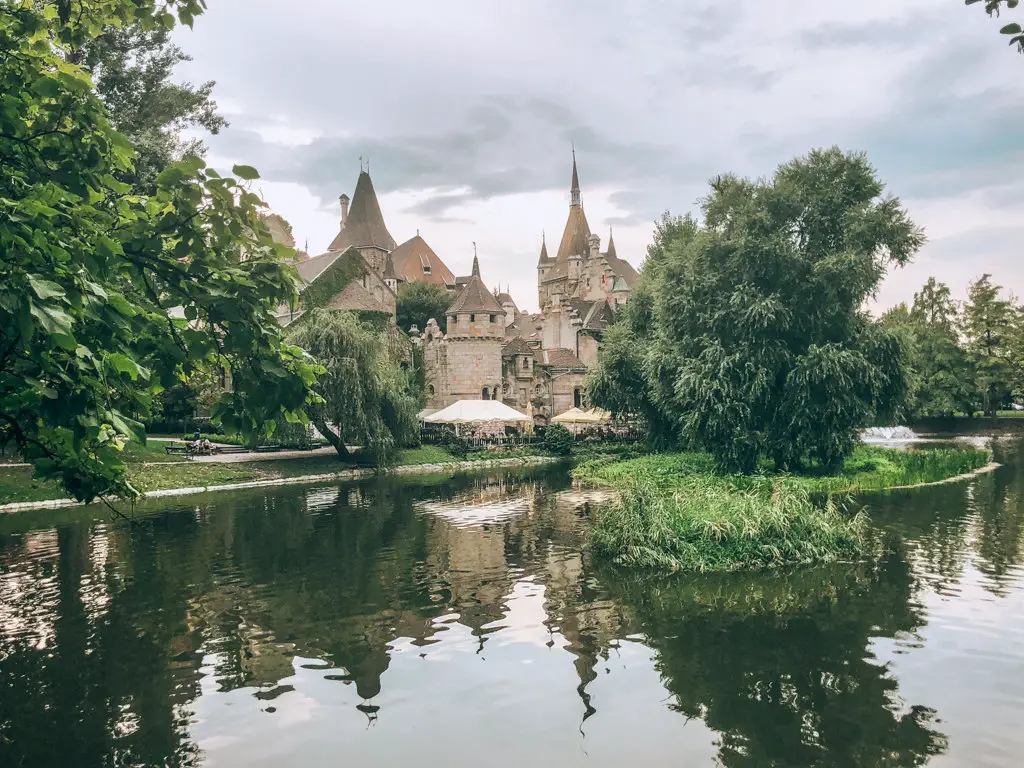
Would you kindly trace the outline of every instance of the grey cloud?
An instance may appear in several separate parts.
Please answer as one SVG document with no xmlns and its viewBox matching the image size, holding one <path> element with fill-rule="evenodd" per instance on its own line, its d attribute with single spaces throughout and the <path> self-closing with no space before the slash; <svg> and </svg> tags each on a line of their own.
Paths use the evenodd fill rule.
<svg viewBox="0 0 1024 768">
<path fill-rule="evenodd" d="M 850 24 L 834 23 L 825 23 L 798 33 L 798 40 L 803 48 L 813 51 L 831 50 L 854 47 L 881 48 L 908 48 L 934 40 L 943 32 L 942 24 L 922 14 L 902 19 L 876 19 L 863 23 Z"/>
<path fill-rule="evenodd" d="M 592 128 L 566 106 L 539 98 L 517 99 L 493 97 L 480 102 L 468 111 L 462 128 L 446 133 L 332 137 L 318 138 L 307 144 L 295 146 L 264 142 L 254 130 L 234 129 L 224 143 L 230 143 L 233 154 L 245 153 L 267 178 L 302 183 L 333 208 L 337 195 L 351 186 L 356 158 L 368 158 L 378 192 L 434 190 L 436 194 L 409 209 L 435 220 L 463 204 L 513 194 L 569 187 L 570 142 L 576 143 L 583 186 L 645 184 L 662 187 L 676 180 L 706 176 L 709 170 L 682 159 L 673 147 L 640 141 L 617 140 Z M 634 213 L 645 221 L 652 215 L 648 205 Z M 220 138 L 211 140 L 216 150 Z"/>
</svg>

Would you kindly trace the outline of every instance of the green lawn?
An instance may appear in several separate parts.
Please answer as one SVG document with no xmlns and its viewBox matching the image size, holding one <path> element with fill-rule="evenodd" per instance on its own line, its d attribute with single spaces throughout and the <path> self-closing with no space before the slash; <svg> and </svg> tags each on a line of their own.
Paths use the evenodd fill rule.
<svg viewBox="0 0 1024 768">
<path fill-rule="evenodd" d="M 151 441 L 144 446 L 132 442 L 126 450 L 127 472 L 129 481 L 141 491 L 229 484 L 259 480 L 334 473 L 357 466 L 368 466 L 366 458 L 345 464 L 336 454 L 318 454 L 298 458 L 229 463 L 188 461 L 179 456 L 166 456 L 162 442 Z M 54 483 L 33 481 L 30 467 L 0 467 L 0 504 L 62 498 L 66 495 Z M 463 460 L 474 461 L 532 455 L 538 454 L 535 450 L 472 453 L 463 459 L 457 458 L 443 448 L 436 446 L 424 446 L 400 452 L 394 463 L 398 465 L 413 465 L 451 463 Z"/>
</svg>

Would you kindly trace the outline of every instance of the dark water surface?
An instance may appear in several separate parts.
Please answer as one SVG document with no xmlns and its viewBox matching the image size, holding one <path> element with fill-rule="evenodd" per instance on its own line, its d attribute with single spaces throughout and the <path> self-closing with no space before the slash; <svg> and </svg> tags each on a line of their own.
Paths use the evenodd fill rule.
<svg viewBox="0 0 1024 768">
<path fill-rule="evenodd" d="M 565 471 L 247 491 L 145 505 L 138 525 L 114 524 L 102 511 L 81 509 L 0 516 L 0 766 L 576 766 L 810 766 L 1014 766 L 1024 762 L 1024 451 L 1011 441 L 996 447 L 1004 468 L 969 482 L 868 499 L 886 554 L 877 563 L 776 574 L 641 580 L 596 567 L 582 551 L 588 524 L 587 494 L 572 490 Z"/>
</svg>

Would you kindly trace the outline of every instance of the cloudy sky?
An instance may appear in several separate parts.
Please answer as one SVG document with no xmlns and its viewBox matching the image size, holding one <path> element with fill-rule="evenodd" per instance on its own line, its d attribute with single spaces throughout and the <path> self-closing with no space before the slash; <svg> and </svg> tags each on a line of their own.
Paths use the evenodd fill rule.
<svg viewBox="0 0 1024 768">
<path fill-rule="evenodd" d="M 932 274 L 963 295 L 968 281 L 986 271 L 1019 295 L 1024 294 L 1024 262 L 1018 249 L 1024 230 L 1023 60 L 997 34 L 1001 22 L 958 0 L 685 0 L 483 2 L 474 0 L 339 2 L 329 0 L 210 0 L 210 10 L 176 39 L 195 60 L 178 71 L 184 79 L 217 81 L 215 96 L 231 127 L 209 140 L 211 164 L 249 163 L 262 171 L 259 187 L 270 206 L 292 223 L 298 243 L 320 253 L 338 231 L 340 193 L 352 194 L 362 157 L 367 158 L 388 227 L 398 243 L 420 232 L 456 274 L 468 274 L 475 240 L 487 284 L 509 285 L 521 308 L 536 308 L 536 261 L 543 231 L 557 244 L 567 215 L 572 143 L 576 146 L 584 205 L 592 229 L 605 239 L 613 226 L 618 254 L 639 266 L 657 216 L 694 210 L 712 174 L 729 171 L 754 177 L 813 147 L 834 145 L 867 152 L 892 194 L 901 197 L 930 240 L 914 264 L 888 278 L 878 299 L 882 307 L 908 298 Z"/>
</svg>

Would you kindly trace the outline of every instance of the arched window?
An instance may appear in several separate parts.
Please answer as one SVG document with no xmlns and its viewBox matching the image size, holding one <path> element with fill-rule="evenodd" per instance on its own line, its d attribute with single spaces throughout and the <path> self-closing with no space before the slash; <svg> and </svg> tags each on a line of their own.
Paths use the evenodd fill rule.
<svg viewBox="0 0 1024 768">
<path fill-rule="evenodd" d="M 583 402 L 582 389 L 578 387 L 573 389 L 573 399 L 574 407 L 578 408 L 582 408 Z"/>
<path fill-rule="evenodd" d="M 432 397 L 435 393 L 435 389 L 433 384 L 429 384 L 427 390 L 428 388 L 428 394 Z"/>
<path fill-rule="evenodd" d="M 482 398 L 483 400 L 487 400 L 491 399 L 489 390 L 486 386 L 482 390 Z"/>
</svg>

